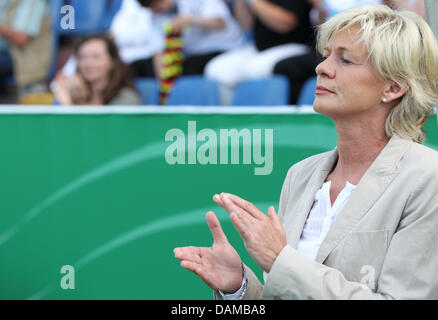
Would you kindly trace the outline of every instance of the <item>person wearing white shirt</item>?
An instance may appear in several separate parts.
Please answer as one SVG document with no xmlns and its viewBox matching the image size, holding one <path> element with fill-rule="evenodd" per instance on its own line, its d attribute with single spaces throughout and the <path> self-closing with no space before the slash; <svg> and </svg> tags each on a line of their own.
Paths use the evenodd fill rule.
<svg viewBox="0 0 438 320">
<path fill-rule="evenodd" d="M 124 62 L 129 64 L 135 61 L 153 57 L 153 55 L 162 50 L 164 45 L 162 30 L 154 24 L 153 13 L 149 8 L 142 7 L 137 0 L 123 0 L 121 8 L 115 16 L 110 27 L 110 32 L 113 36 L 115 41 L 119 48 L 121 58 Z"/>
<path fill-rule="evenodd" d="M 221 0 L 138 0 L 143 6 L 151 8 L 156 15 L 168 14 L 173 12 L 175 14 L 170 21 L 174 30 L 183 32 L 184 50 L 186 57 L 183 67 L 183 74 L 203 74 L 204 68 L 209 61 L 221 53 L 238 48 L 246 44 L 246 40 L 243 32 L 239 25 L 235 20 L 226 4 Z"/>
<path fill-rule="evenodd" d="M 223 192 L 212 199 L 230 214 L 231 221 L 241 237 L 250 256 L 264 272 L 264 285 L 256 276 L 253 271 L 243 264 L 238 253 L 228 241 L 215 214 L 211 211 L 205 216 L 214 240 L 212 247 L 183 247 L 174 249 L 175 257 L 181 261 L 181 267 L 193 272 L 212 288 L 216 299 L 223 299 L 224 294 L 234 293 L 234 298 L 251 299 L 438 299 L 438 279 L 435 274 L 438 267 L 438 192 L 438 152 L 424 145 L 426 134 L 422 129 L 429 120 L 438 99 L 438 42 L 428 24 L 419 15 L 409 11 L 397 11 L 383 5 L 365 5 L 346 10 L 332 17 L 319 28 L 317 47 L 324 59 L 316 68 L 317 82 L 313 107 L 315 111 L 328 117 L 333 121 L 337 132 L 337 147 L 333 150 L 312 156 L 293 165 L 288 171 L 281 193 L 278 212 L 271 206 L 266 215 L 251 203 L 235 195 Z"/>
<path fill-rule="evenodd" d="M 131 66 L 131 72 L 133 77 L 155 77 L 157 68 L 157 55 L 164 49 L 164 35 L 161 26 L 161 22 L 154 17 L 152 10 L 144 7 L 136 0 L 124 0 L 121 8 L 114 18 L 111 25 L 110 30 L 119 49 L 122 60 L 127 64 Z"/>
</svg>

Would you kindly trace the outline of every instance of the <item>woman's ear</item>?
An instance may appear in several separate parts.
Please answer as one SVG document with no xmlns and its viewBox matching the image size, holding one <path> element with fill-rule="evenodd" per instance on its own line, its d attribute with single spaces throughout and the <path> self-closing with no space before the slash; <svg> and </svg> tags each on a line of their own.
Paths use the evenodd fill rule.
<svg viewBox="0 0 438 320">
<path fill-rule="evenodd" d="M 383 92 L 382 101 L 384 103 L 390 103 L 399 99 L 404 96 L 407 91 L 408 91 L 409 87 L 407 84 L 399 84 L 395 82 L 391 81 L 393 82 L 388 83 Z"/>
</svg>

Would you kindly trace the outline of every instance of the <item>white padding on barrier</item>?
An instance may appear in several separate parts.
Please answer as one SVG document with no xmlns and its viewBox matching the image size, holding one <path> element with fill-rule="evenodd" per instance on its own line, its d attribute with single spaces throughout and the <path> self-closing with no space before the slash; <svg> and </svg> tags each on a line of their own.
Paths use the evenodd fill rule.
<svg viewBox="0 0 438 320">
<path fill-rule="evenodd" d="M 314 114 L 313 106 L 284 106 L 250 107 L 219 107 L 181 106 L 175 107 L 167 106 L 163 107 L 159 106 L 114 106 L 110 107 L 102 106 L 78 106 L 70 107 L 48 106 L 9 105 L 0 105 L 0 114 L 164 114 L 168 113 L 175 114 Z"/>
</svg>

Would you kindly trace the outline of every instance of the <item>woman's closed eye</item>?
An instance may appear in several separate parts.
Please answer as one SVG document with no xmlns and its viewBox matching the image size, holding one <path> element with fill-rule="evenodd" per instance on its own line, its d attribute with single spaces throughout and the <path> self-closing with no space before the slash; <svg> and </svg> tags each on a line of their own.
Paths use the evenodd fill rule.
<svg viewBox="0 0 438 320">
<path fill-rule="evenodd" d="M 344 57 L 340 55 L 338 55 L 338 58 L 341 63 L 345 65 L 353 65 L 354 63 L 348 59 L 347 59 Z M 323 62 L 330 57 L 330 54 L 326 54 L 321 56 L 321 62 Z"/>
<path fill-rule="evenodd" d="M 350 60 L 346 59 L 343 57 L 341 57 L 341 62 L 344 64 L 348 65 L 353 64 Z"/>
</svg>

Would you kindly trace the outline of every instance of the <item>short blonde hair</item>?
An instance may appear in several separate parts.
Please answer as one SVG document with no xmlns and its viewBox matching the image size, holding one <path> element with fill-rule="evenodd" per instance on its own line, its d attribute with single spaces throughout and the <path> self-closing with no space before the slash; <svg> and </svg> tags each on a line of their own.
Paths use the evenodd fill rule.
<svg viewBox="0 0 438 320">
<path fill-rule="evenodd" d="M 336 33 L 355 26 L 359 28 L 357 41 L 363 43 L 368 53 L 369 57 L 373 62 L 380 77 L 385 80 L 391 80 L 401 86 L 407 86 L 408 90 L 398 103 L 390 112 L 386 121 L 385 130 L 388 137 L 396 134 L 404 138 L 420 143 L 424 143 L 425 134 L 422 128 L 430 116 L 437 101 L 438 83 L 438 46 L 437 41 L 429 25 L 416 13 L 409 11 L 396 11 L 384 5 L 366 5 L 349 9 L 337 14 L 319 27 L 317 45 L 318 51 L 322 54 L 331 36 Z"/>
</svg>

